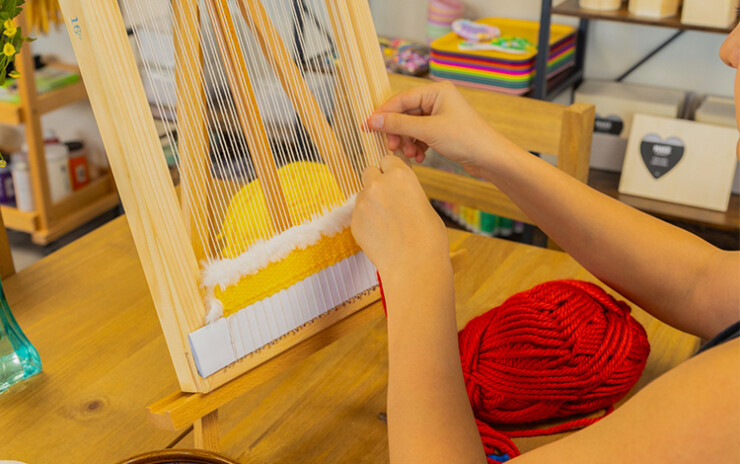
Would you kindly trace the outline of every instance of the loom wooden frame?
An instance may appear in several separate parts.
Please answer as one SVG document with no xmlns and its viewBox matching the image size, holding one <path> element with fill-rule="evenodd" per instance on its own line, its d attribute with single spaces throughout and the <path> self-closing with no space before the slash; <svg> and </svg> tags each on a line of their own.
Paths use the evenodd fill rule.
<svg viewBox="0 0 740 464">
<path fill-rule="evenodd" d="M 116 0 L 60 0 L 60 4 L 119 190 L 131 230 L 163 330 L 182 391 L 206 393 L 224 385 L 286 351 L 295 351 L 294 356 L 307 356 L 329 343 L 334 337 L 322 337 L 321 333 L 379 299 L 378 291 L 371 291 L 323 315 L 310 323 L 205 379 L 199 376 L 190 349 L 188 334 L 202 327 L 206 311 L 199 281 L 198 259 L 211 244 L 198 243 L 193 234 L 192 214 L 211 214 L 207 211 L 188 211 L 184 214 L 171 180 L 121 14 Z M 326 0 L 332 16 L 332 28 L 341 28 L 345 40 L 341 46 L 357 52 L 348 64 L 377 79 L 367 83 L 373 104 L 378 104 L 390 95 L 390 87 L 379 52 L 371 53 L 371 44 L 362 43 L 375 33 L 367 2 L 352 0 Z M 197 111 L 178 107 L 179 114 L 200 129 L 184 137 L 183 163 L 195 170 L 203 168 L 209 162 L 196 154 L 203 153 L 205 126 Z M 183 12 L 197 3 L 193 0 L 175 0 L 173 7 L 176 30 L 194 26 Z M 194 184 L 209 182 L 204 176 L 185 176 L 182 188 L 184 197 L 194 190 Z M 199 50 L 189 57 L 182 53 L 183 47 L 176 43 L 176 60 L 184 66 L 193 66 Z M 232 47 L 226 67 L 242 66 Z M 196 101 L 204 102 L 204 97 L 200 90 L 191 88 L 187 93 Z M 232 34 L 227 18 L 221 16 L 221 33 Z M 240 88 L 238 93 L 247 100 L 241 103 L 249 105 L 252 97 L 247 89 Z M 209 0 L 211 7 L 223 7 L 223 0 Z M 377 134 L 363 134 L 364 141 L 370 143 Z M 260 137 L 260 130 L 251 126 L 247 132 Z M 258 123 L 254 121 L 241 121 L 243 127 Z M 360 107 L 353 107 L 354 115 L 362 114 Z M 340 323 L 332 333 L 342 332 Z M 266 169 L 270 169 L 269 160 L 264 160 Z M 366 32 L 359 37 L 354 30 Z M 176 79 L 182 80 L 180 73 L 176 71 Z M 253 2 L 241 1 L 245 7 Z"/>
<path fill-rule="evenodd" d="M 577 104 L 567 106 L 460 87 L 461 92 L 484 118 L 501 133 L 530 151 L 555 154 L 558 158 L 558 168 L 583 182 L 587 181 L 595 109 L 593 105 Z M 232 382 L 205 395 L 176 392 L 149 406 L 150 418 L 158 427 L 170 430 L 178 430 L 193 424 L 196 446 L 219 452 L 218 409 L 249 389 L 266 382 L 284 369 L 305 358 L 310 351 L 291 350 L 271 360 Z M 429 197 L 456 202 L 508 217 L 514 217 L 529 223 L 529 218 L 507 197 L 491 184 L 459 175 L 416 166 L 415 170 Z M 319 335 L 323 339 L 318 344 L 322 346 L 382 315 L 380 306 L 376 305 L 369 309 L 356 313 Z M 399 93 L 417 86 L 429 84 L 429 80 L 398 75 L 389 75 L 393 93 Z M 455 270 L 463 264 L 465 253 L 457 253 L 451 256 Z M 317 343 L 316 336 L 305 343 Z"/>
</svg>

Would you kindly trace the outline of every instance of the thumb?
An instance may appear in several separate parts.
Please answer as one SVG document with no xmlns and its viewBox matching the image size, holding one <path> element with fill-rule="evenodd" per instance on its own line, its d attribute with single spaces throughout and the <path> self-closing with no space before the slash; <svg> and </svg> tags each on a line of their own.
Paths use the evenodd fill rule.
<svg viewBox="0 0 740 464">
<path fill-rule="evenodd" d="M 397 113 L 376 113 L 370 118 L 369 125 L 370 129 L 384 133 L 411 137 L 419 140 L 426 141 L 429 136 L 434 132 L 431 128 L 433 121 L 433 117 L 425 116 L 414 116 Z"/>
</svg>

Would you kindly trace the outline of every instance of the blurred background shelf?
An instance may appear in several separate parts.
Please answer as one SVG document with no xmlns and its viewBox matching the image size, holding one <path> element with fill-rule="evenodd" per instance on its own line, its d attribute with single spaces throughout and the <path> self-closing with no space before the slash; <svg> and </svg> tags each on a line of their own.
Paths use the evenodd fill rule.
<svg viewBox="0 0 740 464">
<path fill-rule="evenodd" d="M 551 101 L 557 98 L 565 91 L 575 89 L 581 84 L 585 65 L 585 56 L 590 20 L 619 22 L 647 26 L 655 26 L 674 29 L 676 32 L 648 53 L 641 59 L 623 73 L 616 77 L 615 81 L 622 81 L 677 39 L 687 31 L 693 31 L 728 34 L 733 28 L 720 28 L 685 24 L 681 22 L 681 13 L 667 18 L 651 18 L 635 16 L 629 13 L 626 3 L 619 10 L 611 11 L 603 11 L 591 10 L 579 7 L 579 0 L 568 0 L 558 6 L 553 6 L 553 0 L 542 0 L 541 5 L 537 63 L 537 71 L 534 88 L 530 95 L 538 99 Z M 577 77 L 569 81 L 564 85 L 554 85 L 546 81 L 542 70 L 546 69 L 549 53 L 549 40 L 553 15 L 569 16 L 579 18 L 576 51 L 576 64 L 572 74 Z"/>
<path fill-rule="evenodd" d="M 718 28 L 685 24 L 681 23 L 681 14 L 666 18 L 652 18 L 640 17 L 630 14 L 626 3 L 619 10 L 611 11 L 604 11 L 592 10 L 579 7 L 579 0 L 569 0 L 558 6 L 552 7 L 552 14 L 582 18 L 583 19 L 612 21 L 670 28 L 682 30 L 688 30 L 728 34 L 733 28 Z"/>
<path fill-rule="evenodd" d="M 41 120 L 42 115 L 78 102 L 88 100 L 83 79 L 39 94 L 36 83 L 36 70 L 31 43 L 26 43 L 15 59 L 15 67 L 20 74 L 17 83 L 18 103 L 0 101 L 0 123 L 12 125 L 24 125 L 26 151 L 34 211 L 22 211 L 12 206 L 1 205 L 0 209 L 6 228 L 30 234 L 33 244 L 47 245 L 82 226 L 102 214 L 118 206 L 119 201 L 114 181 L 110 173 L 105 171 L 87 185 L 54 202 L 51 197 L 46 157 L 46 148 Z M 47 65 L 80 74 L 79 69 L 73 65 L 53 63 Z M 20 25 L 27 30 L 26 18 L 21 14 Z"/>
<path fill-rule="evenodd" d="M 699 235 L 720 248 L 736 250 L 740 248 L 737 238 L 740 231 L 740 195 L 735 194 L 731 195 L 728 211 L 724 212 L 719 212 L 629 195 L 619 193 L 618 189 L 621 174 L 613 172 L 591 169 L 589 173 L 589 185 L 599 191 L 635 208 L 672 223 Z"/>
</svg>

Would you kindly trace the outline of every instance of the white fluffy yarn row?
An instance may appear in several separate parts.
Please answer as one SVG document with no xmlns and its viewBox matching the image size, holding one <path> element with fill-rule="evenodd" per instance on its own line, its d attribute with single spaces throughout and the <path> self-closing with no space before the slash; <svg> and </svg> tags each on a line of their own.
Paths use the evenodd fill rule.
<svg viewBox="0 0 740 464">
<path fill-rule="evenodd" d="M 221 303 L 215 296 L 215 288 L 218 286 L 223 289 L 238 282 L 242 277 L 255 274 L 269 265 L 285 258 L 295 250 L 304 249 L 320 241 L 322 237 L 331 237 L 341 232 L 350 226 L 355 200 L 354 195 L 342 205 L 331 210 L 325 209 L 320 215 L 314 216 L 310 222 L 294 227 L 267 241 L 258 241 L 247 251 L 235 258 L 218 260 L 204 263 L 202 271 L 202 286 L 206 288 L 206 302 L 208 309 L 206 323 L 213 323 L 223 316 L 223 307 Z"/>
</svg>

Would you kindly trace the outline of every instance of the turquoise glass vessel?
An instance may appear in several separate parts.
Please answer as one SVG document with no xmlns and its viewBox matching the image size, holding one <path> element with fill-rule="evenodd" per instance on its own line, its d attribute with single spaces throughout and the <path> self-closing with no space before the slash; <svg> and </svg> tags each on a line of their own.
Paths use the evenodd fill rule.
<svg viewBox="0 0 740 464">
<path fill-rule="evenodd" d="M 29 341 L 18 325 L 9 308 L 4 292 L 0 282 L 0 395 L 13 385 L 39 373 L 42 369 L 40 357 L 36 349 Z"/>
</svg>

